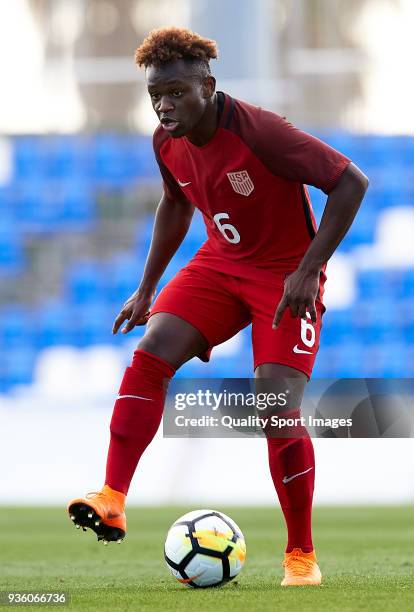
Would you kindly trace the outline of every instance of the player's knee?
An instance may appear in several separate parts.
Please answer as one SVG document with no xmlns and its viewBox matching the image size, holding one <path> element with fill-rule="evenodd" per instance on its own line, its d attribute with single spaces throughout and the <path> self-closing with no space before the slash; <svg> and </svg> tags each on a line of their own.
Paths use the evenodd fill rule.
<svg viewBox="0 0 414 612">
<path fill-rule="evenodd" d="M 153 355 L 171 364 L 176 370 L 200 351 L 193 347 L 193 343 L 188 338 L 183 337 L 176 333 L 173 328 L 169 329 L 164 326 L 160 328 L 153 326 L 147 330 L 144 336 L 139 343 L 137 348 Z"/>
<path fill-rule="evenodd" d="M 155 329 L 149 329 L 140 341 L 137 348 L 167 361 L 171 363 L 171 350 L 168 349 L 171 345 L 167 335 L 161 333 Z"/>
</svg>

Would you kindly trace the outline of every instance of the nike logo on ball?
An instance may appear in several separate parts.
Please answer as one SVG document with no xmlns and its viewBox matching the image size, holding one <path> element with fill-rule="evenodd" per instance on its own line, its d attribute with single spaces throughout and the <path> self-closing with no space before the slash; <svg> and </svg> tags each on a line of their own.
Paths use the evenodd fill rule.
<svg viewBox="0 0 414 612">
<path fill-rule="evenodd" d="M 295 345 L 293 349 L 294 354 L 295 353 L 302 354 L 313 354 L 313 352 L 312 351 L 304 350 L 301 349 L 297 346 L 299 345 Z"/>
<path fill-rule="evenodd" d="M 198 578 L 203 574 L 205 570 L 200 573 L 196 575 L 190 577 L 186 579 L 177 579 L 179 582 L 184 584 L 189 583 Z"/>
<path fill-rule="evenodd" d="M 184 187 L 189 185 L 192 183 L 190 182 L 182 182 L 179 180 L 178 179 L 178 183 L 180 187 Z"/>
<path fill-rule="evenodd" d="M 306 471 L 301 472 L 289 477 L 285 476 L 282 480 L 283 484 L 287 484 L 287 483 L 301 475 L 303 475 L 307 473 L 313 469 L 313 467 L 311 467 L 305 470 Z"/>
</svg>

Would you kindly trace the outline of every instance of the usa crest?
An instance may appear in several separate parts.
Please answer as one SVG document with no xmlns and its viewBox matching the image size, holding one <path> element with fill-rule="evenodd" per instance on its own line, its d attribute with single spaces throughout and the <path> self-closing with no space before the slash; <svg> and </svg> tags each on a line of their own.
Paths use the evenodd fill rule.
<svg viewBox="0 0 414 612">
<path fill-rule="evenodd" d="M 234 191 L 242 195 L 247 196 L 251 194 L 254 189 L 254 185 L 247 171 L 245 170 L 235 172 L 227 173 L 227 175 Z"/>
</svg>

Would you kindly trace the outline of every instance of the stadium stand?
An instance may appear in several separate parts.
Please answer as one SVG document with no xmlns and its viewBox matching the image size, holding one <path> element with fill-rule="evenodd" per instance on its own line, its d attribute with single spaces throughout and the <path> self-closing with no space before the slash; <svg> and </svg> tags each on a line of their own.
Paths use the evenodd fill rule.
<svg viewBox="0 0 414 612">
<path fill-rule="evenodd" d="M 45 350 L 72 347 L 83 350 L 93 347 L 128 347 L 127 353 L 142 333 L 142 329 L 136 330 L 133 339 L 111 335 L 112 321 L 122 304 L 138 284 L 151 237 L 153 218 L 139 193 L 139 185 L 147 185 L 153 212 L 160 190 L 158 170 L 153 158 L 151 139 L 118 133 L 81 136 L 32 136 L 11 138 L 12 176 L 0 188 L 0 393 L 32 382 L 37 362 Z M 414 224 L 414 138 L 402 137 L 358 136 L 336 132 L 320 136 L 350 156 L 371 178 L 371 185 L 355 222 L 338 251 L 341 268 L 335 268 L 335 260 L 329 265 L 326 292 L 328 310 L 324 316 L 321 346 L 314 373 L 314 377 L 409 377 L 414 375 L 414 255 L 411 235 Z M 177 375 L 200 377 L 217 376 L 238 377 L 251 375 L 250 331 L 248 327 L 225 346 L 216 348 L 209 364 L 194 360 L 184 366 Z M 163 277 L 161 287 L 186 263 L 206 238 L 201 216 L 196 214 L 189 233 Z M 320 220 L 326 197 L 320 192 L 310 187 L 316 218 Z M 37 286 L 36 265 L 45 283 L 40 296 L 32 288 Z M 117 238 L 104 240 L 110 231 L 127 236 L 125 243 L 117 245 Z M 63 247 L 65 242 L 76 244 L 68 258 Z M 329 274 L 329 269 L 342 269 L 342 274 Z M 50 292 L 47 278 L 53 278 Z"/>
</svg>

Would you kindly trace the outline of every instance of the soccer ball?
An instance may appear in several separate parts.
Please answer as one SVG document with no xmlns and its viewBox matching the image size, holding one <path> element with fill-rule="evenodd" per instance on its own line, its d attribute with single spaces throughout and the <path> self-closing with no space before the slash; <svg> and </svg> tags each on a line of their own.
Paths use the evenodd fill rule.
<svg viewBox="0 0 414 612">
<path fill-rule="evenodd" d="M 212 510 L 203 509 L 190 512 L 177 519 L 168 532 L 165 544 L 165 560 L 172 574 L 185 586 L 198 587 L 218 586 L 232 580 L 241 570 L 244 564 L 246 555 L 246 547 L 244 537 L 240 529 L 235 522 L 223 513 Z"/>
</svg>

